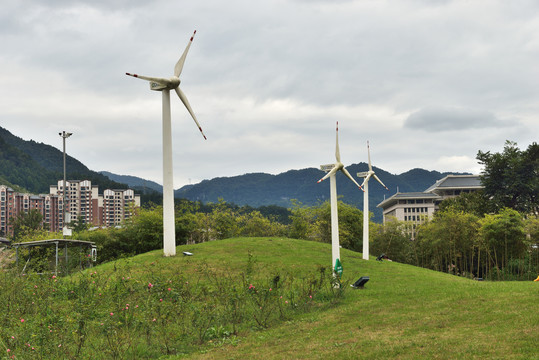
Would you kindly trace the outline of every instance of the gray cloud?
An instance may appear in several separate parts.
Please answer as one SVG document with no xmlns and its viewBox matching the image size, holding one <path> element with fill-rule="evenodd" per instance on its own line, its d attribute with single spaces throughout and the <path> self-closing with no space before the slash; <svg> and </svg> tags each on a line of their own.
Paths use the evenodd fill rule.
<svg viewBox="0 0 539 360">
<path fill-rule="evenodd" d="M 446 171 L 468 171 L 478 149 L 500 151 L 506 138 L 524 146 L 537 139 L 539 106 L 539 66 L 539 3 L 534 1 L 512 2 L 493 0 L 486 8 L 482 2 L 409 0 L 384 2 L 372 1 L 331 1 L 275 0 L 259 3 L 242 0 L 185 2 L 159 1 L 34 1 L 17 2 L 1 0 L 0 37 L 2 48 L 0 55 L 0 125 L 20 137 L 61 147 L 58 131 L 74 131 L 67 150 L 93 170 L 107 170 L 161 181 L 161 97 L 142 81 L 126 77 L 125 72 L 168 77 L 194 29 L 198 30 L 182 74 L 182 86 L 209 140 L 203 141 L 185 109 L 177 99 L 172 104 L 175 187 L 213 177 L 263 171 L 276 173 L 293 168 L 316 167 L 333 159 L 335 122 L 339 120 L 341 153 L 347 163 L 366 161 L 365 143 L 369 140 L 377 166 L 396 173 L 416 167 Z M 456 136 L 418 136 L 418 128 L 431 133 L 465 128 Z M 508 122 L 520 126 L 505 127 Z"/>
<path fill-rule="evenodd" d="M 452 131 L 463 131 L 471 129 L 479 129 L 488 130 L 489 128 L 511 126 L 518 125 L 514 123 L 511 124 L 498 120 L 492 112 L 474 109 L 451 107 L 428 107 L 412 113 L 404 122 L 404 126 L 409 129 L 422 130 L 429 132 Z"/>
</svg>

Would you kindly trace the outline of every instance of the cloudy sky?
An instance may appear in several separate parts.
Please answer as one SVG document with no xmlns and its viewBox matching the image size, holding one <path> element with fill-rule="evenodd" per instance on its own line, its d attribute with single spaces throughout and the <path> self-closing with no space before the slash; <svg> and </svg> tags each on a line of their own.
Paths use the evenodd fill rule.
<svg viewBox="0 0 539 360">
<path fill-rule="evenodd" d="M 478 150 L 500 152 L 506 140 L 515 141 L 523 149 L 539 137 L 539 1 L 363 0 L 185 1 L 117 0 L 57 1 L 52 2 L 0 0 L 0 125 L 21 138 L 62 148 L 61 130 L 75 133 L 67 142 L 67 152 L 92 169 L 137 176 L 162 183 L 161 96 L 144 81 L 125 76 L 125 72 L 168 78 L 195 28 L 197 32 L 182 73 L 180 86 L 187 96 L 208 139 L 204 140 L 176 94 L 171 92 L 175 188 L 206 179 L 255 172 L 277 173 L 334 162 L 335 125 L 338 120 L 341 156 L 345 165 L 367 161 L 366 142 L 370 140 L 373 165 L 396 174 L 418 167 L 437 171 L 481 171 L 475 159 Z"/>
</svg>

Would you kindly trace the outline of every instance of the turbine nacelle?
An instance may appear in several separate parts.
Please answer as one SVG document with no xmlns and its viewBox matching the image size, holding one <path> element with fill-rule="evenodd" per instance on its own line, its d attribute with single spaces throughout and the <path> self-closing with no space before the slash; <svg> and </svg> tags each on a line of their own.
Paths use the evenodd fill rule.
<svg viewBox="0 0 539 360">
<path fill-rule="evenodd" d="M 369 142 L 367 142 L 368 154 L 368 166 L 369 170 L 364 172 L 361 172 L 357 173 L 357 176 L 364 179 L 362 186 L 366 186 L 364 185 L 369 181 L 371 177 L 373 177 L 387 190 L 389 190 L 383 183 L 375 174 L 372 167 L 370 155 L 370 147 Z"/>
<path fill-rule="evenodd" d="M 180 84 L 180 79 L 175 77 L 173 77 L 165 81 L 160 82 L 154 81 L 150 81 L 150 89 L 156 91 L 161 91 L 167 89 L 172 90 L 177 88 Z"/>
<path fill-rule="evenodd" d="M 149 81 L 150 85 L 150 89 L 156 91 L 175 90 L 175 91 L 195 122 L 205 140 L 206 138 L 189 103 L 186 96 L 180 88 L 180 81 L 179 77 L 182 71 L 188 51 L 196 33 L 195 31 L 189 41 L 182 55 L 175 65 L 173 76 L 169 78 L 162 78 L 145 76 L 136 74 L 126 73 L 126 75 L 144 80 Z"/>
<path fill-rule="evenodd" d="M 364 191 L 361 185 L 359 185 L 346 169 L 340 159 L 340 153 L 338 141 L 338 123 L 337 121 L 336 136 L 336 149 L 335 153 L 336 161 L 334 164 L 326 165 L 321 165 L 321 170 L 328 172 L 325 176 L 321 178 L 318 182 L 319 183 L 333 175 L 338 171 L 340 171 L 353 182 L 360 190 Z"/>
</svg>

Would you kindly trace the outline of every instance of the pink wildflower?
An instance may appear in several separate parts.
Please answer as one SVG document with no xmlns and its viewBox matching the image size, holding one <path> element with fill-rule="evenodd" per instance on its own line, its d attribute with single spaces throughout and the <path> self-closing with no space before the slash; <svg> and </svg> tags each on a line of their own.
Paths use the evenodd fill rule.
<svg viewBox="0 0 539 360">
<path fill-rule="evenodd" d="M 112 312 L 110 312 L 110 316 L 113 316 L 115 314 Z"/>
<path fill-rule="evenodd" d="M 162 298 L 158 301 L 162 302 L 164 300 Z"/>
<path fill-rule="evenodd" d="M 171 291 L 171 288 L 169 286 L 168 291 Z"/>
<path fill-rule="evenodd" d="M 24 323 L 26 321 L 22 318 L 20 319 L 21 323 Z"/>
<path fill-rule="evenodd" d="M 154 285 L 151 283 L 148 284 L 148 289 L 151 289 Z"/>
</svg>

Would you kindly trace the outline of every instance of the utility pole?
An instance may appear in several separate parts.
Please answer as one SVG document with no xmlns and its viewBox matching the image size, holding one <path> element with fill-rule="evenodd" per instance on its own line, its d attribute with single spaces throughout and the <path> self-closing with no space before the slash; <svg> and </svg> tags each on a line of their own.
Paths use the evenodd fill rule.
<svg viewBox="0 0 539 360">
<path fill-rule="evenodd" d="M 63 236 L 71 236 L 71 231 L 67 227 L 67 223 L 69 223 L 71 219 L 70 220 L 70 215 L 69 211 L 67 207 L 67 201 L 66 178 L 66 139 L 70 137 L 73 134 L 65 131 L 58 134 L 63 138 Z"/>
</svg>

